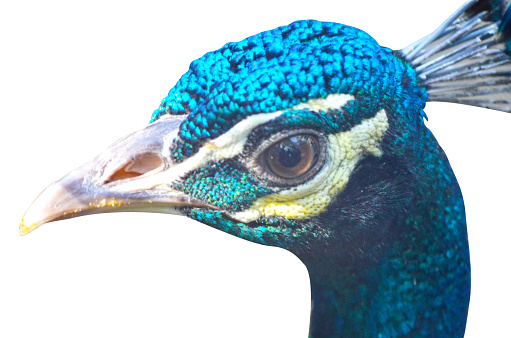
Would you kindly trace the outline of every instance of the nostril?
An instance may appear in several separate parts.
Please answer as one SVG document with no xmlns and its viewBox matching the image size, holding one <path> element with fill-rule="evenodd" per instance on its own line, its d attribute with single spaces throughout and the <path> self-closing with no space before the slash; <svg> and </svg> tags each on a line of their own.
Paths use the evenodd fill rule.
<svg viewBox="0 0 511 338">
<path fill-rule="evenodd" d="M 140 155 L 133 159 L 132 159 L 119 169 L 112 174 L 104 183 L 109 183 L 115 181 L 138 177 L 143 175 L 149 172 L 161 169 L 164 167 L 164 162 L 158 154 L 152 153 L 146 153 Z"/>
<path fill-rule="evenodd" d="M 152 153 L 146 153 L 138 156 L 134 159 L 129 162 L 124 168 L 125 172 L 137 173 L 141 175 L 154 170 L 163 168 L 164 164 L 163 160 L 161 158 L 158 154 Z"/>
</svg>

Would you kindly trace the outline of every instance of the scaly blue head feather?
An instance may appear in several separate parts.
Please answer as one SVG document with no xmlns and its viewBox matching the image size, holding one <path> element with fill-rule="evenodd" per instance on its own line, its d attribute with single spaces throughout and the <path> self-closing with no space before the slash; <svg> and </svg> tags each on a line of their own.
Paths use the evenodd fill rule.
<svg viewBox="0 0 511 338">
<path fill-rule="evenodd" d="M 336 93 L 353 94 L 358 99 L 345 109 L 350 116 L 343 127 L 355 125 L 398 97 L 407 99 L 403 104 L 409 105 L 412 111 L 425 107 L 426 92 L 419 89 L 414 71 L 406 64 L 392 56 L 390 50 L 379 46 L 371 37 L 361 30 L 340 24 L 308 20 L 295 22 L 290 25 L 258 34 L 236 43 L 229 43 L 219 50 L 208 53 L 201 58 L 191 63 L 189 71 L 182 77 L 153 114 L 151 122 L 166 114 L 189 114 L 186 122 L 181 126 L 174 154 L 178 159 L 194 154 L 206 140 L 217 137 L 244 118 L 256 113 L 271 112 L 288 109 L 302 102 Z"/>
</svg>

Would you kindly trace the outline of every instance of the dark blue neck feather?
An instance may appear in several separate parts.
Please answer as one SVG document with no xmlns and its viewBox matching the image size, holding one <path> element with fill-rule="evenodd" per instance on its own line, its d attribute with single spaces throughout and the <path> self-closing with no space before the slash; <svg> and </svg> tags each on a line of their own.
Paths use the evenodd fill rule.
<svg viewBox="0 0 511 338">
<path fill-rule="evenodd" d="M 354 337 L 416 337 L 439 336 L 462 337 L 464 333 L 470 289 L 470 273 L 467 238 L 462 197 L 458 186 L 444 154 L 429 131 L 425 129 L 423 136 L 430 143 L 422 149 L 408 149 L 410 156 L 396 157 L 368 158 L 362 161 L 350 178 L 350 182 L 318 221 L 322 224 L 335 224 L 335 235 L 316 247 L 312 243 L 309 253 L 297 254 L 308 268 L 311 280 L 312 306 L 310 333 L 311 338 Z M 419 156 L 424 164 L 415 162 Z"/>
</svg>

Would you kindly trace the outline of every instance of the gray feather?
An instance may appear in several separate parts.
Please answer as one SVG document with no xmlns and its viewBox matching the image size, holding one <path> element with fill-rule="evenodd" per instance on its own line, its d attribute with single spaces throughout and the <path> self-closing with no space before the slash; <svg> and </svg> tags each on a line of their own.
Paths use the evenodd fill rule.
<svg viewBox="0 0 511 338">
<path fill-rule="evenodd" d="M 415 68 L 420 79 L 421 85 L 427 89 L 429 101 L 454 102 L 510 112 L 511 108 L 511 52 L 509 48 L 509 37 L 502 32 L 504 25 L 509 26 L 507 22 L 502 22 L 503 18 L 508 17 L 510 1 L 471 0 L 466 3 L 436 30 L 431 34 L 413 44 L 395 53 L 409 63 Z"/>
</svg>

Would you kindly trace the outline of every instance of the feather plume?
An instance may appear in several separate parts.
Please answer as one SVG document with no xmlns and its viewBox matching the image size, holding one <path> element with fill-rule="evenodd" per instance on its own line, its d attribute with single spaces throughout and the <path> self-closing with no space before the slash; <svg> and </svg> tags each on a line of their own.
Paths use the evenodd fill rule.
<svg viewBox="0 0 511 338">
<path fill-rule="evenodd" d="M 421 81 L 421 85 L 427 89 L 428 101 L 435 101 L 452 102 L 477 106 L 509 112 L 511 108 L 511 8 L 509 0 L 469 0 L 431 34 L 403 49 L 394 53 L 411 64 L 415 69 Z"/>
</svg>

